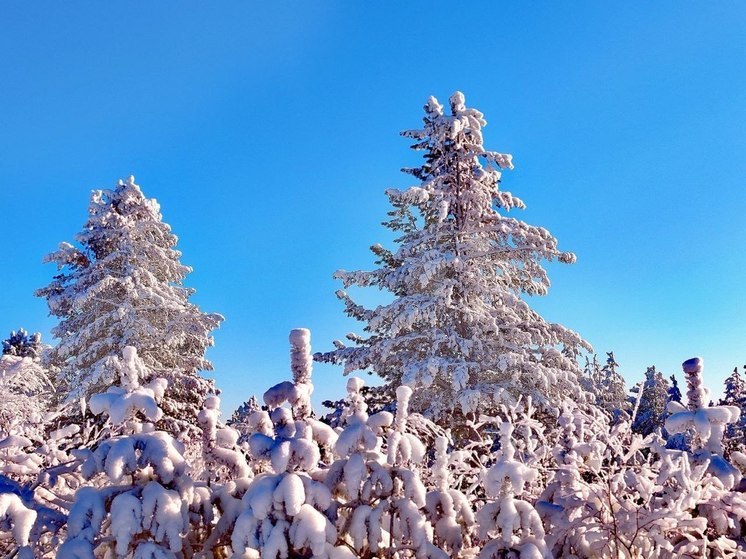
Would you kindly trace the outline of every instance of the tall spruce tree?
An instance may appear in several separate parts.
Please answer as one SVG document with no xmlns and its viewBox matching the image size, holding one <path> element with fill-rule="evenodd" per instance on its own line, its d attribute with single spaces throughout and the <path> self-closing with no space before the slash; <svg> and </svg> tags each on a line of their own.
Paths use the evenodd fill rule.
<svg viewBox="0 0 746 559">
<path fill-rule="evenodd" d="M 384 378 L 392 389 L 402 383 L 418 387 L 412 400 L 412 409 L 437 418 L 453 411 L 468 413 L 525 395 L 555 410 L 564 398 L 582 398 L 576 358 L 580 349 L 589 347 L 578 334 L 560 325 L 546 322 L 520 296 L 546 294 L 550 285 L 543 261 L 575 262 L 575 255 L 557 250 L 557 241 L 547 230 L 504 215 L 510 210 L 524 208 L 523 201 L 499 188 L 501 169 L 512 169 L 511 156 L 484 149 L 481 129 L 486 123 L 481 112 L 466 107 L 463 94 L 456 92 L 450 99 L 450 115 L 433 96 L 425 106 L 424 127 L 402 133 L 415 141 L 412 149 L 425 152 L 422 166 L 403 170 L 419 179 L 420 184 L 402 191 L 393 189 L 386 192 L 393 207 L 384 225 L 398 236 L 393 252 L 377 244 L 372 247 L 379 267 L 371 271 L 338 271 L 335 276 L 348 286 L 373 286 L 393 294 L 393 301 L 370 310 L 358 304 L 344 291 L 337 291 L 348 315 L 364 323 L 365 335 L 348 334 L 354 348 L 335 341 L 336 350 L 315 356 L 318 360 L 344 364 L 345 373 L 368 368 Z"/>
<path fill-rule="evenodd" d="M 78 246 L 63 242 L 57 251 L 47 256 L 46 261 L 56 263 L 60 272 L 48 286 L 37 291 L 37 295 L 46 298 L 51 314 L 61 320 L 51 333 L 60 341 L 49 353 L 48 361 L 54 368 L 64 402 L 72 402 L 104 390 L 119 381 L 108 363 L 127 346 L 137 347 L 142 359 L 155 376 L 167 379 L 168 389 L 161 405 L 165 416 L 160 426 L 175 434 L 197 424 L 196 416 L 206 394 L 214 391 L 213 383 L 199 376 L 198 371 L 213 369 L 204 352 L 214 343 L 210 333 L 224 319 L 218 314 L 206 314 L 188 300 L 194 290 L 183 286 L 182 282 L 191 269 L 179 262 L 181 253 L 175 249 L 177 238 L 163 221 L 157 201 L 145 197 L 132 176 L 119 182 L 113 190 L 97 190 L 92 193 L 88 221 L 76 238 Z"/>
</svg>

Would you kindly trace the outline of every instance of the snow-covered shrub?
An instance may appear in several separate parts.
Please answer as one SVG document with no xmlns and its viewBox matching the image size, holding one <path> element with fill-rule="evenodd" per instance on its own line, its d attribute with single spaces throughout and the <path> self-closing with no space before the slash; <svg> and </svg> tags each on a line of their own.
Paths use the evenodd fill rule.
<svg viewBox="0 0 746 559">
<path fill-rule="evenodd" d="M 484 478 L 486 492 L 491 499 L 477 513 L 480 540 L 485 542 L 479 555 L 479 559 L 498 559 L 512 553 L 516 558 L 546 559 L 551 557 L 545 539 L 544 529 L 540 517 L 530 502 L 519 498 L 527 485 L 536 482 L 538 474 L 536 470 L 516 460 L 516 450 L 512 442 L 513 426 L 509 420 L 505 420 L 499 425 L 500 445 L 496 462 L 486 472 Z"/>
<path fill-rule="evenodd" d="M 243 424 L 251 431 L 248 442 L 256 476 L 251 479 L 245 476 L 228 483 L 216 491 L 213 498 L 220 516 L 207 542 L 206 549 L 232 549 L 232 558 L 260 557 L 264 559 L 286 558 L 290 555 L 300 556 L 309 551 L 315 558 L 335 557 L 336 531 L 325 513 L 331 504 L 331 494 L 321 480 L 317 479 L 324 465 L 321 461 L 322 447 L 331 447 L 338 436 L 330 427 L 313 418 L 310 399 L 313 388 L 311 381 L 310 332 L 305 329 L 295 329 L 290 332 L 292 381 L 281 382 L 265 392 L 264 399 L 269 411 L 258 410 L 244 418 Z"/>
<path fill-rule="evenodd" d="M 555 450 L 556 470 L 536 504 L 537 509 L 544 520 L 546 531 L 546 541 L 555 556 L 596 557 L 622 557 L 665 556 L 674 548 L 667 540 L 667 531 L 677 526 L 684 530 L 691 516 L 685 511 L 666 510 L 664 515 L 659 510 L 664 501 L 656 493 L 663 488 L 656 484 L 655 458 L 643 451 L 645 444 L 643 437 L 633 432 L 628 421 L 623 420 L 610 427 L 606 417 L 597 419 L 576 408 L 566 410 L 559 419 L 564 433 Z"/>
<path fill-rule="evenodd" d="M 740 474 L 717 453 L 724 422 L 735 419 L 732 410 L 698 407 L 708 399 L 701 381 L 701 360 L 690 360 L 684 364 L 689 386 L 689 410 L 678 404 L 669 404 L 673 412 L 665 426 L 672 434 L 688 428 L 695 432 L 693 452 L 665 448 L 665 442 L 656 432 L 646 437 L 633 432 L 628 422 L 622 421 L 612 426 L 606 421 L 586 414 L 579 409 L 569 409 L 559 418 L 564 434 L 555 448 L 556 470 L 536 505 L 546 527 L 546 540 L 555 556 L 602 557 L 738 557 L 745 553 L 746 502 L 741 492 L 730 490 Z"/>
<path fill-rule="evenodd" d="M 59 559 L 80 559 L 103 556 L 121 558 L 137 557 L 145 559 L 190 557 L 193 553 L 192 542 L 203 528 L 189 512 L 195 501 L 195 487 L 188 473 L 188 466 L 183 456 L 183 445 L 164 432 L 154 430 L 154 424 L 164 415 L 158 404 L 166 388 L 166 380 L 155 378 L 147 385 L 140 385 L 140 379 L 152 377 L 134 347 L 124 347 L 121 360 L 116 359 L 119 384 L 91 397 L 90 408 L 94 414 L 106 414 L 113 436 L 103 440 L 94 449 L 81 449 L 77 452 L 82 461 L 82 474 L 92 484 L 78 489 L 67 521 L 67 538 L 56 553 Z"/>
<path fill-rule="evenodd" d="M 53 387 L 38 357 L 9 352 L 0 356 L 0 391 L 3 395 L 0 399 L 0 438 L 11 434 L 29 437 L 36 442 L 44 439 L 45 417 L 49 410 Z"/>
</svg>

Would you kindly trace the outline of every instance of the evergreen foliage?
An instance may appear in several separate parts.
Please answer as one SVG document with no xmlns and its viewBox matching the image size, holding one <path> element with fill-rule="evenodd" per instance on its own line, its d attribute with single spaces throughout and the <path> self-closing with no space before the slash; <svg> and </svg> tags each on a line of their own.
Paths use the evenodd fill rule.
<svg viewBox="0 0 746 559">
<path fill-rule="evenodd" d="M 393 207 L 385 226 L 397 234 L 397 248 L 392 251 L 375 244 L 372 248 L 379 267 L 371 271 L 339 271 L 334 275 L 347 286 L 376 287 L 394 295 L 393 302 L 369 310 L 354 302 L 345 290 L 336 294 L 344 302 L 346 314 L 364 323 L 364 335 L 348 334 L 352 348 L 335 341 L 336 350 L 315 356 L 322 361 L 344 364 L 345 373 L 369 369 L 386 379 L 390 391 L 403 383 L 417 388 L 411 404 L 413 410 L 437 419 L 453 414 L 469 414 L 504 403 L 514 403 L 519 395 L 531 396 L 534 401 L 556 412 L 564 398 L 584 398 L 577 379 L 580 373 L 576 358 L 581 349 L 590 347 L 575 333 L 562 326 L 546 322 L 520 296 L 546 294 L 550 285 L 543 261 L 575 262 L 575 255 L 557 250 L 557 242 L 546 229 L 532 226 L 506 215 L 510 210 L 524 208 L 522 200 L 499 188 L 501 169 L 513 168 L 511 156 L 484 149 L 481 129 L 487 124 L 479 111 L 466 107 L 463 95 L 459 91 L 450 98 L 450 114 L 432 96 L 425 106 L 424 127 L 402 133 L 414 140 L 413 149 L 423 152 L 424 164 L 406 171 L 421 182 L 403 191 L 391 189 L 386 192 Z"/>
<path fill-rule="evenodd" d="M 629 411 L 629 404 L 627 398 L 627 393 L 624 380 L 617 370 L 619 364 L 615 361 L 613 352 L 607 352 L 607 358 L 605 364 L 601 366 L 596 355 L 593 355 L 592 360 L 587 357 L 581 379 L 581 383 L 586 392 L 591 395 L 592 403 L 611 414 L 613 418 L 618 419 L 622 413 Z"/>
<path fill-rule="evenodd" d="M 22 328 L 17 331 L 12 331 L 7 339 L 2 341 L 2 355 L 8 355 L 18 357 L 27 357 L 35 359 L 40 357 L 44 347 L 41 341 L 41 333 L 30 334 Z"/>
<path fill-rule="evenodd" d="M 214 343 L 210 333 L 223 319 L 220 315 L 204 313 L 188 299 L 195 290 L 183 286 L 182 282 L 191 269 L 180 262 L 181 253 L 175 249 L 177 238 L 163 221 L 158 203 L 144 196 L 133 176 L 124 181 L 120 181 L 113 190 L 97 190 L 92 193 L 88 221 L 76 238 L 78 246 L 62 243 L 59 250 L 47 256 L 46 261 L 56 263 L 59 273 L 48 286 L 37 291 L 37 295 L 46 298 L 51 314 L 61 321 L 52 331 L 59 343 L 49 351 L 48 361 L 56 376 L 63 402 L 70 404 L 101 390 L 118 381 L 109 362 L 127 346 L 137 347 L 141 357 L 153 374 L 168 381 L 168 391 L 161 404 L 164 411 L 163 426 L 176 436 L 184 430 L 195 430 L 196 417 L 205 396 L 214 391 L 213 383 L 199 376 L 199 371 L 213 368 L 205 356 L 206 349 Z"/>
<path fill-rule="evenodd" d="M 656 370 L 655 366 L 651 366 L 646 369 L 645 378 L 641 388 L 642 392 L 640 397 L 639 406 L 632 427 L 635 432 L 645 436 L 652 433 L 657 429 L 662 429 L 666 415 L 666 405 L 669 400 L 669 386 L 662 373 Z"/>
</svg>

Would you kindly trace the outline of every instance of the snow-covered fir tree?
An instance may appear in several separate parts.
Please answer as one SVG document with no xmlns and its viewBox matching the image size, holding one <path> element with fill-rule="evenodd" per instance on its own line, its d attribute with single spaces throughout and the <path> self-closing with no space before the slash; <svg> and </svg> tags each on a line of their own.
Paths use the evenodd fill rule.
<svg viewBox="0 0 746 559">
<path fill-rule="evenodd" d="M 216 395 L 211 395 L 206 398 L 203 409 L 198 415 L 198 419 L 202 432 L 202 452 L 197 469 L 201 470 L 201 478 L 209 482 L 222 481 L 229 479 L 247 477 L 251 472 L 246 460 L 246 457 L 238 445 L 240 434 L 237 430 L 220 422 L 220 400 Z"/>
<path fill-rule="evenodd" d="M 325 513 L 331 504 L 331 492 L 318 477 L 326 466 L 321 454 L 328 454 L 338 435 L 329 427 L 313 417 L 310 400 L 313 387 L 311 380 L 310 332 L 305 329 L 296 329 L 290 332 L 292 381 L 285 381 L 270 388 L 263 395 L 267 410 L 258 409 L 244 419 L 245 424 L 252 432 L 249 438 L 250 453 L 257 476 L 244 475 L 216 490 L 213 499 L 220 516 L 206 545 L 220 558 L 225 550 L 232 550 L 231 558 L 244 559 L 302 557 L 335 558 L 340 557 L 335 549 L 336 530 Z"/>
<path fill-rule="evenodd" d="M 163 221 L 158 202 L 145 197 L 132 176 L 125 181 L 120 181 L 113 190 L 97 190 L 92 193 L 88 221 L 76 238 L 77 246 L 62 242 L 59 250 L 47 256 L 47 261 L 55 263 L 60 271 L 48 286 L 37 291 L 37 295 L 46 298 L 51 314 L 61 320 L 52 332 L 59 342 L 49 353 L 49 362 L 56 370 L 61 396 L 69 403 L 86 397 L 117 381 L 108 362 L 127 346 L 137 347 L 143 360 L 154 374 L 168 381 L 168 391 L 161 405 L 165 413 L 163 425 L 174 434 L 193 427 L 205 396 L 214 391 L 212 383 L 199 376 L 199 370 L 211 370 L 211 364 L 205 357 L 205 350 L 214 343 L 210 334 L 222 321 L 221 315 L 204 313 L 188 300 L 194 290 L 183 286 L 182 282 L 191 269 L 179 262 L 181 253 L 175 249 L 177 238 Z"/>
<path fill-rule="evenodd" d="M 459 527 L 474 523 L 473 514 L 469 512 L 467 522 L 459 510 L 460 503 L 456 500 L 454 510 L 442 510 L 442 516 L 431 511 L 426 516 L 427 494 L 421 473 L 427 449 L 421 440 L 406 430 L 412 389 L 402 385 L 396 390 L 397 398 L 396 416 L 384 410 L 369 416 L 365 402 L 360 392 L 364 382 L 353 376 L 347 383 L 348 405 L 343 415 L 344 426 L 334 447 L 335 461 L 330 465 L 324 481 L 335 499 L 334 510 L 335 523 L 341 540 L 354 549 L 354 557 L 389 555 L 396 557 L 419 557 L 423 559 L 446 559 L 445 549 L 457 553 L 464 543 L 463 535 L 453 533 Z M 428 516 L 440 524 L 440 530 L 434 530 Z M 441 505 L 450 502 L 442 492 L 439 496 Z M 438 507 L 431 501 L 431 507 Z"/>
<path fill-rule="evenodd" d="M 645 379 L 640 388 L 634 387 L 633 392 L 642 390 L 641 396 L 638 393 L 639 403 L 632 427 L 634 431 L 645 436 L 662 427 L 666 416 L 666 405 L 669 399 L 668 394 L 669 386 L 664 376 L 652 366 L 647 368 L 645 375 Z"/>
<path fill-rule="evenodd" d="M 44 347 L 41 340 L 41 333 L 30 334 L 22 328 L 17 331 L 12 331 L 7 339 L 2 341 L 2 354 L 20 357 L 40 358 Z"/>
<path fill-rule="evenodd" d="M 724 380 L 724 396 L 721 400 L 721 404 L 741 406 L 746 400 L 746 383 L 737 366 L 730 375 Z"/>
<path fill-rule="evenodd" d="M 252 429 L 249 419 L 254 413 L 261 410 L 259 403 L 256 396 L 252 395 L 249 399 L 243 403 L 233 412 L 231 416 L 226 422 L 227 425 L 239 432 L 239 442 L 242 443 L 246 441 L 251 433 Z"/>
<path fill-rule="evenodd" d="M 724 380 L 724 395 L 718 404 L 722 405 L 737 406 L 740 410 L 740 416 L 738 421 L 728 425 L 725 436 L 725 443 L 729 454 L 734 450 L 742 452 L 746 452 L 746 384 L 738 368 L 739 367 L 735 367 L 732 373 Z"/>
<path fill-rule="evenodd" d="M 17 332 L 12 332 L 8 339 L 3 341 L 3 352 L 0 356 L 0 413 L 0 437 L 12 434 L 24 436 L 40 442 L 43 438 L 44 424 L 54 389 L 46 370 L 41 361 L 41 356 L 46 346 L 41 343 L 41 337 L 38 333 L 30 335 L 22 329 Z"/>
<path fill-rule="evenodd" d="M 581 379 L 582 386 L 592 397 L 592 403 L 610 413 L 616 419 L 628 409 L 627 394 L 624 378 L 617 372 L 618 364 L 614 358 L 613 352 L 607 352 L 607 358 L 605 364 L 601 367 L 596 354 L 590 360 L 587 356 Z"/>
<path fill-rule="evenodd" d="M 522 559 L 550 559 L 551 555 L 546 543 L 544 529 L 540 516 L 530 502 L 519 498 L 524 491 L 525 485 L 537 481 L 538 471 L 516 460 L 516 450 L 512 440 L 513 426 L 508 419 L 500 423 L 500 448 L 495 462 L 485 473 L 484 480 L 487 493 L 492 499 L 477 512 L 481 538 L 486 542 L 479 555 L 479 559 L 499 559 L 503 557 L 512 556 Z"/>
<path fill-rule="evenodd" d="M 574 332 L 558 324 L 547 323 L 520 296 L 546 294 L 550 284 L 543 261 L 575 262 L 574 254 L 558 251 L 556 239 L 544 228 L 532 226 L 506 215 L 510 210 L 524 208 L 522 200 L 499 188 L 501 169 L 512 169 L 511 156 L 484 149 L 481 130 L 486 123 L 480 111 L 466 107 L 463 95 L 459 91 L 450 98 L 449 112 L 432 96 L 425 106 L 424 127 L 402 133 L 415 141 L 413 149 L 424 152 L 424 163 L 419 167 L 405 170 L 422 182 L 405 190 L 390 189 L 386 193 L 393 207 L 386 226 L 397 235 L 397 248 L 391 251 L 377 244 L 372 247 L 379 267 L 371 271 L 339 271 L 334 275 L 347 286 L 375 287 L 393 294 L 394 300 L 370 310 L 356 303 L 345 290 L 337 291 L 348 315 L 364 323 L 364 335 L 348 334 L 353 347 L 336 340 L 336 350 L 315 356 L 319 360 L 344 364 L 345 373 L 368 369 L 386 379 L 391 391 L 402 383 L 417 387 L 411 408 L 439 419 L 453 412 L 467 414 L 485 406 L 493 407 L 502 402 L 513 402 L 519 394 L 530 395 L 536 403 L 555 410 L 564 398 L 583 398 L 578 379 L 580 371 L 576 358 L 580 350 L 589 346 Z"/>
<path fill-rule="evenodd" d="M 681 403 L 682 399 L 682 395 L 680 390 L 678 386 L 678 382 L 675 375 L 672 374 L 669 378 L 671 382 L 668 389 L 668 402 L 673 401 Z"/>
</svg>

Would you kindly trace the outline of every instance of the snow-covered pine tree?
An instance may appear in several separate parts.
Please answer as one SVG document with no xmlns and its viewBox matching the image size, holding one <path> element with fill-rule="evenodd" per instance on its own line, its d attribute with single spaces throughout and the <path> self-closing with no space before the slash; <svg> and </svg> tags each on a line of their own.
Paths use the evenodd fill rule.
<svg viewBox="0 0 746 559">
<path fill-rule="evenodd" d="M 624 380 L 617 370 L 618 364 L 615 360 L 613 352 L 607 352 L 606 362 L 602 367 L 594 353 L 592 360 L 586 357 L 586 362 L 581 379 L 582 386 L 594 399 L 593 403 L 611 414 L 614 420 L 618 420 L 623 411 L 628 410 L 627 394 Z"/>
<path fill-rule="evenodd" d="M 255 468 L 261 470 L 254 479 L 239 478 L 216 491 L 214 498 L 220 517 L 207 541 L 207 547 L 216 551 L 229 545 L 233 553 L 231 559 L 310 557 L 320 559 L 350 558 L 346 547 L 336 549 L 337 531 L 325 513 L 332 503 L 331 491 L 316 476 L 322 474 L 326 466 L 322 461 L 322 453 L 336 442 L 337 434 L 328 426 L 313 418 L 310 399 L 313 388 L 311 377 L 310 332 L 306 329 L 295 329 L 290 332 L 292 381 L 281 382 L 264 393 L 264 401 L 268 410 L 258 410 L 245 419 L 246 426 L 255 429 L 248 440 Z M 224 557 L 215 552 L 214 557 Z"/>
<path fill-rule="evenodd" d="M 17 331 L 12 331 L 7 339 L 2 341 L 2 354 L 21 357 L 39 358 L 45 346 L 41 343 L 41 333 L 30 334 L 22 328 Z"/>
<path fill-rule="evenodd" d="M 478 559 L 500 559 L 504 557 L 511 557 L 535 559 L 547 559 L 552 557 L 546 544 L 544 528 L 538 513 L 530 503 L 520 498 L 526 485 L 536 482 L 538 474 L 537 470 L 526 465 L 516 459 L 516 450 L 511 439 L 514 427 L 509 421 L 504 421 L 499 425 L 500 439 L 500 446 L 495 463 L 485 472 L 484 481 L 486 490 L 491 499 L 477 512 L 477 517 L 481 539 L 486 542 Z"/>
<path fill-rule="evenodd" d="M 355 345 L 349 348 L 337 340 L 334 351 L 316 355 L 316 360 L 344 364 L 345 373 L 368 368 L 387 380 L 392 390 L 402 383 L 417 387 L 411 409 L 438 419 L 451 411 L 473 413 L 478 407 L 513 401 L 518 394 L 529 395 L 539 404 L 554 410 L 564 398 L 581 398 L 576 357 L 580 349 L 590 347 L 578 334 L 560 325 L 548 323 L 523 300 L 520 295 L 545 295 L 551 285 L 542 261 L 575 262 L 575 255 L 557 250 L 557 240 L 546 230 L 503 215 L 511 209 L 524 207 L 522 200 L 498 188 L 502 169 L 512 169 L 511 156 L 484 149 L 482 138 L 483 114 L 465 106 L 464 95 L 457 91 L 450 99 L 450 115 L 433 96 L 426 102 L 423 128 L 402 133 L 415 141 L 413 149 L 425 152 L 422 166 L 404 170 L 422 181 L 418 186 L 386 192 L 393 206 L 386 227 L 398 235 L 396 250 L 390 251 L 377 244 L 372 247 L 379 267 L 371 271 L 336 272 L 345 286 L 373 286 L 393 294 L 393 301 L 370 310 L 356 303 L 344 290 L 337 291 L 348 315 L 364 323 L 365 335 L 347 335 Z"/>
<path fill-rule="evenodd" d="M 53 387 L 43 366 L 40 357 L 45 347 L 41 342 L 40 334 L 29 335 L 25 330 L 21 329 L 17 332 L 11 332 L 10 336 L 2 342 L 3 351 L 0 357 L 0 413 L 0 438 L 12 434 L 28 437 L 36 441 L 43 440 L 43 418 L 49 408 Z"/>
<path fill-rule="evenodd" d="M 164 411 L 162 427 L 177 435 L 186 428 L 193 427 L 205 396 L 214 390 L 212 382 L 199 376 L 198 371 L 213 369 L 204 352 L 213 342 L 210 332 L 219 326 L 223 316 L 203 312 L 188 300 L 194 290 L 183 286 L 182 282 L 191 269 L 179 262 L 181 254 L 175 247 L 177 240 L 169 225 L 163 222 L 158 202 L 145 197 L 132 176 L 125 181 L 120 181 L 113 190 L 97 190 L 92 193 L 88 221 L 77 236 L 78 246 L 62 243 L 59 250 L 47 256 L 46 261 L 56 263 L 60 272 L 47 287 L 38 290 L 37 295 L 46 298 L 51 314 L 61 320 L 52 332 L 59 342 L 49 353 L 49 361 L 57 370 L 63 398 L 68 402 L 78 400 L 117 382 L 107 363 L 127 346 L 137 347 L 141 357 L 154 374 L 168 381 L 168 391 L 161 405 Z"/>
<path fill-rule="evenodd" d="M 745 444 L 746 446 L 746 383 L 739 371 L 738 367 L 735 367 L 731 375 L 724 380 L 724 397 L 720 400 L 719 405 L 737 406 L 740 410 L 740 416 L 738 421 L 727 425 L 725 437 L 725 443 L 728 454 L 735 449 L 741 452 L 746 451 Z"/>
<path fill-rule="evenodd" d="M 262 409 L 258 402 L 257 397 L 253 395 L 237 408 L 226 422 L 226 425 L 236 430 L 239 434 L 238 443 L 246 442 L 253 431 L 248 420 L 254 413 Z"/>
<path fill-rule="evenodd" d="M 657 429 L 663 427 L 666 414 L 666 405 L 668 401 L 668 384 L 662 373 L 656 370 L 655 365 L 647 368 L 645 375 L 645 380 L 642 385 L 642 394 L 640 398 L 639 407 L 635 418 L 632 427 L 634 431 L 645 436 L 651 433 Z"/>
<path fill-rule="evenodd" d="M 735 367 L 730 375 L 724 380 L 724 397 L 721 401 L 721 404 L 740 406 L 746 399 L 746 383 L 739 371 L 738 367 Z"/>
<path fill-rule="evenodd" d="M 671 383 L 668 390 L 668 402 L 673 401 L 681 403 L 682 399 L 682 395 L 680 390 L 678 386 L 678 382 L 675 375 L 672 374 L 669 378 L 670 378 Z"/>
</svg>

